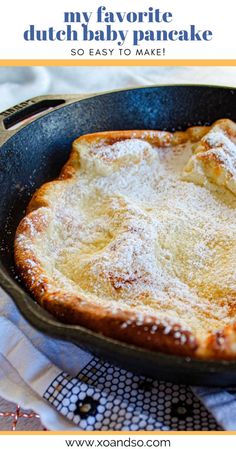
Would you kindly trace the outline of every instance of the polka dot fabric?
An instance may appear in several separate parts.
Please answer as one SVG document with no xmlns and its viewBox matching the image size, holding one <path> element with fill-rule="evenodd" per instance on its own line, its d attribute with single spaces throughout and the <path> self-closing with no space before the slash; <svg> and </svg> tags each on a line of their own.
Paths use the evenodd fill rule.
<svg viewBox="0 0 236 449">
<path fill-rule="evenodd" d="M 149 379 L 113 366 L 94 357 L 76 377 L 72 377 L 62 372 L 52 383 L 44 394 L 44 398 L 50 402 L 59 412 L 77 425 L 79 429 L 90 430 L 151 430 L 221 430 L 213 417 L 193 394 L 190 388 L 183 385 L 175 385 L 171 383 Z"/>
</svg>

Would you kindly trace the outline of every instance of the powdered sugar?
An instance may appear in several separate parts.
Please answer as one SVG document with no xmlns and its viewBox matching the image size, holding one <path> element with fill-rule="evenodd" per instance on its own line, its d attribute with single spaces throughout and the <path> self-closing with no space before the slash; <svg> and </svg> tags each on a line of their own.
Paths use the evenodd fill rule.
<svg viewBox="0 0 236 449">
<path fill-rule="evenodd" d="M 128 139 L 121 141 L 116 142 L 111 145 L 103 144 L 101 143 L 91 148 L 89 154 L 96 158 L 100 158 L 109 162 L 111 162 L 122 158 L 143 156 L 145 150 L 152 150 L 151 145 L 147 141 L 134 138 L 132 139 Z"/>
<path fill-rule="evenodd" d="M 232 321 L 230 310 L 233 299 L 236 295 L 236 199 L 232 194 L 214 186 L 210 189 L 181 180 L 182 171 L 191 154 L 192 147 L 190 143 L 171 148 L 157 148 L 142 140 L 132 139 L 105 146 L 101 145 L 91 149 L 86 163 L 86 152 L 83 153 L 83 164 L 74 182 L 67 185 L 53 206 L 50 228 L 37 239 L 37 234 L 34 242 L 36 254 L 57 286 L 76 293 L 85 294 L 111 309 L 134 310 L 140 314 L 137 323 L 143 323 L 143 317 L 155 316 L 160 320 L 167 320 L 166 334 L 170 323 L 178 322 L 185 329 L 197 330 L 199 335 L 220 327 L 223 319 L 226 324 Z M 176 337 L 183 345 L 187 337 L 177 330 Z M 91 163 L 91 158 L 99 163 L 99 170 Z M 109 172 L 105 169 L 109 163 Z"/>
<path fill-rule="evenodd" d="M 228 171 L 232 176 L 236 176 L 236 145 L 226 134 L 221 131 L 217 131 L 211 130 L 213 131 L 209 132 L 205 140 L 213 149 L 209 150 L 211 153 L 216 155 L 218 160 L 225 166 Z"/>
<path fill-rule="evenodd" d="M 105 176 L 114 173 L 122 167 L 125 167 L 138 164 L 143 160 L 151 162 L 155 156 L 155 152 L 151 145 L 147 141 L 134 138 L 132 139 L 127 139 L 122 141 L 118 141 L 110 145 L 107 144 L 102 140 L 88 148 L 86 145 L 79 148 L 80 160 L 82 170 L 86 171 L 88 176 Z"/>
</svg>

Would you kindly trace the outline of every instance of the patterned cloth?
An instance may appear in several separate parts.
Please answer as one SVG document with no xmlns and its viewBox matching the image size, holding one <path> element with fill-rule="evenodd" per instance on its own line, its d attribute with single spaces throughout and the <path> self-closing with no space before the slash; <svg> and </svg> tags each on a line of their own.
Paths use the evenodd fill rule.
<svg viewBox="0 0 236 449">
<path fill-rule="evenodd" d="M 236 429 L 236 423 L 235 414 L 227 422 L 224 418 L 227 414 L 219 415 L 220 408 L 219 403 L 224 407 L 224 395 L 231 393 L 218 390 L 211 394 L 211 390 L 206 389 L 198 393 L 205 397 L 201 400 L 205 403 L 212 397 L 213 402 L 206 405 L 217 419 L 217 423 L 193 393 L 190 387 L 150 379 L 143 376 L 139 376 L 94 357 L 71 344 L 52 339 L 41 334 L 35 330 L 22 318 L 9 297 L 1 291 L 0 314 L 5 315 L 0 317 L 1 338 L 0 343 L 0 395 L 9 400 L 18 402 L 23 408 L 35 410 L 40 416 L 45 427 L 54 430 L 74 430 L 78 429 L 95 430 L 139 430 L 213 430 L 220 429 L 219 425 L 226 429 Z M 218 412 L 214 406 L 214 402 L 218 397 Z M 228 407 L 228 415 L 233 408 Z M 235 407 L 236 399 L 231 406 Z M 57 359 L 57 366 L 53 363 Z"/>
<path fill-rule="evenodd" d="M 59 412 L 83 429 L 90 430 L 170 430 L 221 430 L 214 418 L 194 395 L 190 388 L 183 385 L 176 385 L 146 378 L 118 368 L 96 358 L 92 359 L 75 378 L 61 372 L 48 388 L 44 396 Z"/>
</svg>

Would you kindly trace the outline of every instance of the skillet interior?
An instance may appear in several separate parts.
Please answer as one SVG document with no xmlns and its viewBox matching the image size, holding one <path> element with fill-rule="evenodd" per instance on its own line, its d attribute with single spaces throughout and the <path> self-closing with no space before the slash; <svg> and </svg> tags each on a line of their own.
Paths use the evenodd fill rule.
<svg viewBox="0 0 236 449">
<path fill-rule="evenodd" d="M 0 168 L 0 183 L 1 187 L 0 206 L 0 282 L 16 303 L 25 317 L 37 328 L 50 335 L 71 341 L 99 356 L 102 356 L 125 367 L 147 375 L 184 383 L 212 385 L 236 385 L 236 362 L 225 362 L 189 360 L 179 357 L 155 353 L 110 340 L 78 326 L 70 326 L 59 323 L 33 301 L 14 277 L 13 245 L 15 229 L 22 217 L 30 196 L 41 184 L 56 177 L 68 157 L 72 141 L 81 134 L 107 130 L 132 129 L 165 129 L 169 130 L 184 129 L 192 125 L 207 125 L 220 118 L 230 118 L 236 121 L 236 110 L 235 101 L 236 89 L 205 86 L 164 86 L 129 90 L 110 93 L 73 103 L 56 110 L 26 126 L 12 137 L 1 147 Z"/>
</svg>

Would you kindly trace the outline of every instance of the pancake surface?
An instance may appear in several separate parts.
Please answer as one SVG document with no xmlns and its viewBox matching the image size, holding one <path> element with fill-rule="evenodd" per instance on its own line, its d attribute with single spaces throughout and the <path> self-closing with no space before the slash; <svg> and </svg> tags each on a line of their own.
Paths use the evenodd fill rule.
<svg viewBox="0 0 236 449">
<path fill-rule="evenodd" d="M 80 324 L 110 337 L 148 348 L 165 352 L 205 358 L 236 358 L 236 326 L 235 322 L 236 290 L 236 125 L 228 120 L 220 120 L 210 127 L 195 127 L 183 132 L 172 133 L 156 131 L 122 131 L 99 133 L 80 137 L 74 142 L 70 159 L 64 167 L 58 180 L 43 185 L 34 195 L 29 205 L 26 217 L 22 220 L 17 230 L 15 242 L 15 256 L 16 264 L 25 283 L 40 304 L 64 322 Z"/>
</svg>

